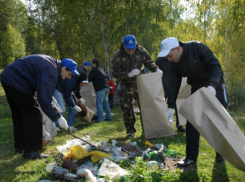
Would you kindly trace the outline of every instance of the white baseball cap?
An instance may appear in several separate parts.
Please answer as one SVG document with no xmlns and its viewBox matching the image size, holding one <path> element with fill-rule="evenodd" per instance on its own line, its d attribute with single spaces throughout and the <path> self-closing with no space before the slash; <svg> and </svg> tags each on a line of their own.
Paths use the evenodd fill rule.
<svg viewBox="0 0 245 182">
<path fill-rule="evenodd" d="M 161 51 L 158 56 L 159 57 L 164 57 L 168 55 L 171 50 L 172 49 L 179 46 L 179 42 L 178 39 L 177 39 L 173 37 L 169 37 L 165 39 L 161 42 Z"/>
</svg>

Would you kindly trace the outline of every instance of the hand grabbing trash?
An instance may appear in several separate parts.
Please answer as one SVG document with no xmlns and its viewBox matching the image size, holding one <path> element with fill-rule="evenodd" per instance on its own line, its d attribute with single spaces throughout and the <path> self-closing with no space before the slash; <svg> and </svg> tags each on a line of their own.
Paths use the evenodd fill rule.
<svg viewBox="0 0 245 182">
<path fill-rule="evenodd" d="M 75 105 L 74 108 L 77 112 L 81 112 L 82 110 L 79 106 Z"/>
<path fill-rule="evenodd" d="M 61 116 L 58 120 L 59 126 L 67 130 L 68 129 L 68 125 L 67 122 L 63 116 Z"/>
</svg>

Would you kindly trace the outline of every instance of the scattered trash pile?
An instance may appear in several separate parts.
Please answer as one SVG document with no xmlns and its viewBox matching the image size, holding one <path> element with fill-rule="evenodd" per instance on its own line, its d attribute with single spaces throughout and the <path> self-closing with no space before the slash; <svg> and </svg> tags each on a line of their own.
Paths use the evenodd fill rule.
<svg viewBox="0 0 245 182">
<path fill-rule="evenodd" d="M 138 147 L 137 142 L 124 143 L 113 139 L 110 143 L 103 141 L 97 143 L 91 142 L 91 143 L 83 141 L 89 141 L 91 137 L 87 136 L 82 138 L 82 140 L 78 139 L 69 140 L 65 145 L 61 146 L 57 146 L 57 150 L 60 152 L 55 158 L 55 162 L 50 163 L 46 166 L 46 170 L 51 173 L 52 177 L 58 180 L 74 181 L 78 178 L 86 178 L 86 181 L 97 182 L 101 182 L 107 179 L 113 180 L 119 178 L 126 178 L 131 174 L 126 170 L 120 167 L 122 161 L 127 161 L 131 163 L 136 162 L 134 157 L 141 157 L 141 159 L 148 162 L 147 167 L 157 170 L 163 170 L 164 168 L 166 155 L 174 155 L 173 151 L 167 150 L 166 146 L 162 144 L 156 144 L 152 145 L 150 142 L 146 141 L 145 146 L 146 149 L 142 149 Z"/>
</svg>

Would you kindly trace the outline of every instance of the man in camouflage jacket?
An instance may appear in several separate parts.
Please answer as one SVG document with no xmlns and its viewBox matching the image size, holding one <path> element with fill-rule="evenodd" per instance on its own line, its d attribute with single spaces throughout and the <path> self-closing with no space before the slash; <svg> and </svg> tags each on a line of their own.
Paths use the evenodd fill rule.
<svg viewBox="0 0 245 182">
<path fill-rule="evenodd" d="M 113 73 L 112 71 L 113 77 L 114 77 L 120 80 L 121 84 L 121 91 L 120 102 L 123 113 L 123 117 L 125 126 L 127 131 L 127 137 L 133 137 L 136 130 L 134 126 L 136 120 L 133 109 L 133 98 L 138 98 L 136 94 L 137 94 L 136 81 L 136 76 L 143 72 L 144 68 L 145 67 L 152 72 L 158 71 L 162 73 L 154 63 L 146 49 L 138 44 L 134 36 L 132 35 L 127 35 L 124 39 L 123 43 L 121 44 L 120 49 L 116 52 L 112 62 Z"/>
</svg>

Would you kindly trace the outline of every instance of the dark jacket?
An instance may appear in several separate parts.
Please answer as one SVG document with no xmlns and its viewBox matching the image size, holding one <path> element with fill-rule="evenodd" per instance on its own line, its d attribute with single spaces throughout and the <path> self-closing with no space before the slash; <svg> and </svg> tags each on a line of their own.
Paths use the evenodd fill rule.
<svg viewBox="0 0 245 182">
<path fill-rule="evenodd" d="M 89 82 L 91 82 L 92 81 L 95 91 L 96 92 L 101 90 L 105 88 L 108 88 L 107 79 L 105 74 L 103 70 L 99 67 L 97 67 L 93 68 L 90 72 L 90 73 L 88 77 Z"/>
<path fill-rule="evenodd" d="M 169 84 L 170 68 L 170 64 L 169 60 L 165 57 L 158 57 L 158 59 L 157 59 L 155 64 L 159 67 L 160 71 L 161 69 L 163 73 L 162 78 L 162 82 L 164 90 L 165 98 L 169 97 L 167 96 L 168 94 Z"/>
<path fill-rule="evenodd" d="M 223 76 L 223 72 L 220 64 L 218 60 L 214 55 L 212 51 L 204 44 L 200 42 L 194 41 L 190 42 L 183 43 L 181 41 L 179 45 L 183 47 L 183 52 L 180 59 L 178 63 L 170 62 L 170 77 L 169 84 L 168 107 L 173 108 L 175 102 L 178 94 L 181 83 L 182 77 L 187 77 L 187 83 L 191 85 L 192 89 L 192 93 L 198 89 L 202 87 L 213 86 L 214 88 L 221 87 L 224 82 Z"/>
<path fill-rule="evenodd" d="M 80 76 L 72 76 L 71 79 L 68 79 L 60 80 L 58 84 L 57 85 L 56 89 L 63 94 L 64 99 L 67 105 L 74 107 L 75 105 L 75 104 L 71 98 L 70 99 L 73 90 L 74 94 L 75 92 L 75 96 L 79 99 L 83 97 L 82 96 L 80 89 L 80 81 L 78 84 L 77 81 L 79 77 Z"/>
<path fill-rule="evenodd" d="M 87 77 L 88 75 L 87 70 L 83 67 L 85 66 L 79 66 L 77 69 L 77 70 L 79 73 L 82 72 L 86 73 Z"/>
<path fill-rule="evenodd" d="M 61 61 L 57 60 L 50 56 L 37 54 L 38 55 L 31 55 L 18 59 L 12 63 L 5 67 L 5 68 L 1 75 L 1 80 L 8 85 L 20 91 L 29 94 L 34 97 L 35 91 L 37 92 L 37 98 L 40 105 L 45 114 L 52 120 L 54 121 L 61 117 L 59 112 L 52 102 L 52 97 L 54 93 L 57 84 L 61 69 Z"/>
<path fill-rule="evenodd" d="M 114 77 L 121 80 L 121 82 L 127 83 L 128 82 L 135 83 L 135 81 L 136 77 L 129 78 L 128 75 L 133 69 L 137 69 L 141 70 L 145 67 L 152 72 L 155 72 L 158 68 L 154 63 L 151 58 L 149 54 L 146 49 L 138 44 L 137 45 L 136 49 L 133 55 L 131 56 L 128 54 L 126 52 L 123 44 L 121 44 L 120 49 L 116 52 L 112 61 L 112 67 L 113 71 L 112 73 L 113 77 Z"/>
</svg>

